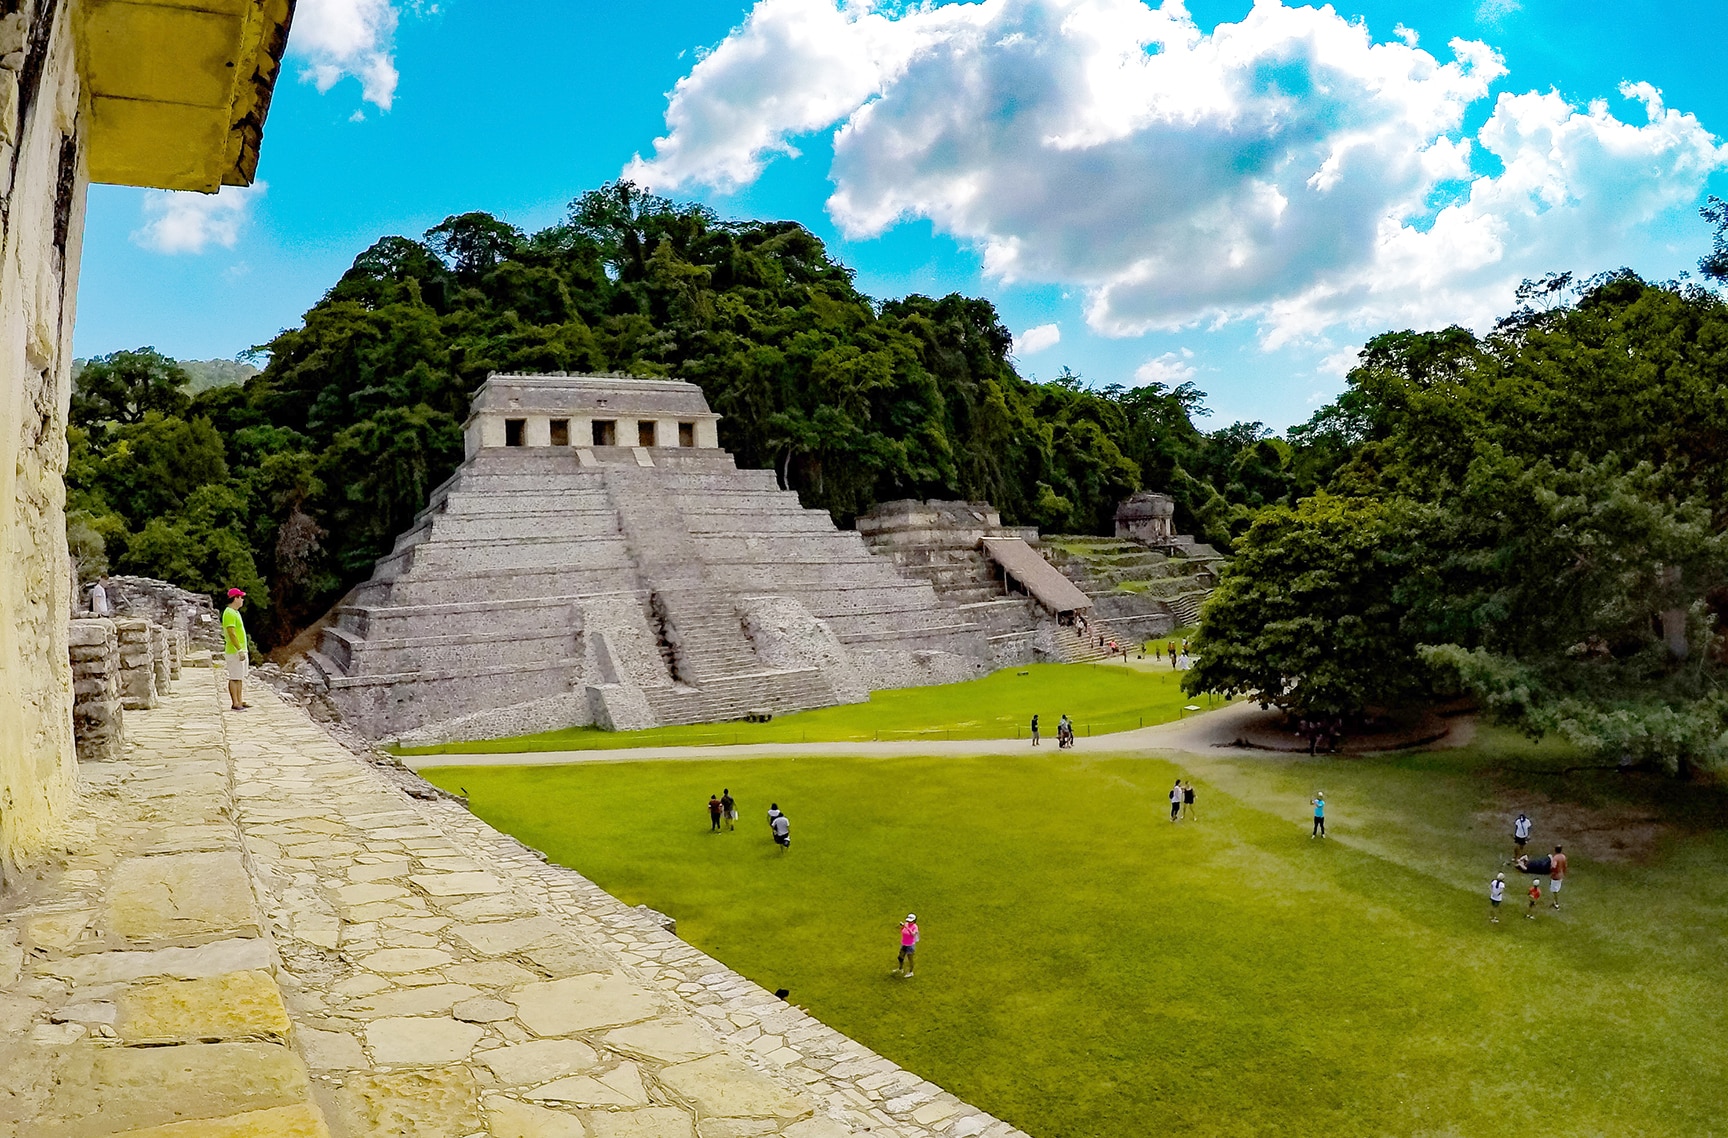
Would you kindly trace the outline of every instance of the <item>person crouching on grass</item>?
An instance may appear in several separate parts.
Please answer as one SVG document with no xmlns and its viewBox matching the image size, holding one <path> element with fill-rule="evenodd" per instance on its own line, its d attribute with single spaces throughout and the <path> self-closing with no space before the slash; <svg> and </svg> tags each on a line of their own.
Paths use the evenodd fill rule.
<svg viewBox="0 0 1728 1138">
<path fill-rule="evenodd" d="M 894 973 L 910 979 L 914 974 L 914 957 L 920 934 L 915 914 L 909 913 L 900 926 L 901 943 Z"/>
<path fill-rule="evenodd" d="M 785 852 L 790 847 L 789 821 L 784 813 L 779 810 L 777 803 L 772 803 L 769 815 L 769 822 L 775 843 Z"/>
</svg>

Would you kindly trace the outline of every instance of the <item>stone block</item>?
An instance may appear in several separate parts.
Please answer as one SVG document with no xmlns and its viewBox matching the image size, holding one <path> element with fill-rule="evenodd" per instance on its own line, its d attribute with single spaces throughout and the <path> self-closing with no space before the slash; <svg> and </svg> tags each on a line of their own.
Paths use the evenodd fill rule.
<svg viewBox="0 0 1728 1138">
<path fill-rule="evenodd" d="M 601 1040 L 611 1049 L 665 1063 L 678 1063 L 717 1053 L 724 1050 L 718 1040 L 702 1031 L 692 1022 L 682 1019 L 659 1019 L 608 1032 Z"/>
<path fill-rule="evenodd" d="M 732 1055 L 722 1053 L 663 1068 L 658 1074 L 661 1084 L 685 1101 L 693 1103 L 704 1116 L 798 1119 L 813 1112 L 813 1104 L 802 1096 L 793 1093 Z"/>
<path fill-rule="evenodd" d="M 479 1089 L 473 1075 L 462 1065 L 450 1065 L 408 1071 L 361 1074 L 347 1077 L 335 1097 L 338 1115 L 337 1132 L 355 1136 L 400 1135 L 416 1138 L 467 1138 L 484 1128 L 478 1107 Z"/>
<path fill-rule="evenodd" d="M 516 1006 L 518 1019 L 538 1036 L 559 1036 L 606 1027 L 621 1026 L 654 1017 L 660 1011 L 655 996 L 626 980 L 612 975 L 590 973 L 548 982 L 526 985 L 509 993 L 506 998 Z"/>
<path fill-rule="evenodd" d="M 115 1028 L 121 1040 L 133 1045 L 154 1045 L 196 1042 L 287 1041 L 291 1025 L 277 985 L 269 974 L 256 969 L 196 980 L 160 980 L 131 985 L 116 996 L 119 1013 Z"/>
<path fill-rule="evenodd" d="M 358 1040 L 350 1033 L 307 1028 L 296 1029 L 295 1035 L 309 1067 L 314 1071 L 353 1070 L 363 1069 L 370 1066 Z"/>
<path fill-rule="evenodd" d="M 124 859 L 115 869 L 105 900 L 104 930 L 110 935 L 141 944 L 162 944 L 178 941 L 208 941 L 236 935 L 256 936 L 259 928 L 250 881 L 239 855 L 233 852 L 200 852 Z"/>
<path fill-rule="evenodd" d="M 577 1040 L 537 1040 L 484 1051 L 473 1056 L 473 1060 L 489 1068 L 500 1083 L 509 1086 L 535 1085 L 589 1070 L 595 1066 L 598 1057 L 595 1049 Z"/>
<path fill-rule="evenodd" d="M 113 1138 L 330 1138 L 322 1113 L 311 1103 L 247 1112 L 222 1118 L 194 1120 L 127 1131 Z"/>
<path fill-rule="evenodd" d="M 447 1018 L 425 1017 L 394 1017 L 373 1021 L 365 1026 L 366 1045 L 376 1063 L 387 1066 L 439 1064 L 462 1060 L 467 1057 L 484 1033 L 484 1029 L 476 1025 Z"/>
<path fill-rule="evenodd" d="M 260 937 L 226 939 L 195 947 L 173 947 L 147 951 L 112 951 L 49 959 L 35 965 L 37 971 L 81 985 L 100 985 L 158 976 L 185 978 L 211 977 L 234 971 L 271 968 L 272 960 L 268 942 Z"/>
<path fill-rule="evenodd" d="M 567 1103 L 580 1106 L 631 1107 L 646 1106 L 650 1101 L 638 1069 L 634 1063 L 624 1062 L 611 1070 L 595 1076 L 579 1075 L 555 1080 L 524 1092 L 525 1096 L 534 1100 Z"/>
<path fill-rule="evenodd" d="M 573 1114 L 524 1103 L 501 1096 L 490 1096 L 484 1103 L 491 1138 L 585 1138 L 587 1130 L 580 1118 Z"/>
<path fill-rule="evenodd" d="M 227 1119 L 250 1112 L 301 1106 L 310 1101 L 310 1088 L 304 1064 L 286 1047 L 266 1043 L 202 1044 L 174 1047 L 104 1047 L 80 1042 L 65 1049 L 56 1065 L 56 1081 L 47 1102 L 31 1124 L 30 1138 L 91 1138 L 197 1120 Z M 205 1133 L 195 1125 L 189 1133 Z"/>
<path fill-rule="evenodd" d="M 555 922 L 545 917 L 529 917 L 520 919 L 479 924 L 464 924 L 455 926 L 451 931 L 455 937 L 480 954 L 497 956 L 512 954 L 543 943 L 562 934 L 562 928 Z"/>
<path fill-rule="evenodd" d="M 624 1111 L 590 1112 L 584 1115 L 592 1138 L 695 1138 L 694 1121 L 691 1116 L 681 1109 L 673 1107 L 650 1107 L 641 1109 Z"/>
</svg>

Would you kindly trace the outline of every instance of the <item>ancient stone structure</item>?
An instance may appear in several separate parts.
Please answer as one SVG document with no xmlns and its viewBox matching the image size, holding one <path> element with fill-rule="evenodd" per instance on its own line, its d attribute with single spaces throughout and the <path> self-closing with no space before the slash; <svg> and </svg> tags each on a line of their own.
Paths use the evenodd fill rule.
<svg viewBox="0 0 1728 1138">
<path fill-rule="evenodd" d="M 265 115 L 285 40 L 292 0 L 250 0 L 194 5 L 174 0 L 10 0 L 0 7 L 0 434 L 0 881 L 13 860 L 43 846 L 74 791 L 73 697 L 67 629 L 70 601 L 63 510 L 72 331 L 88 181 L 214 192 L 220 185 L 252 182 Z"/>
<path fill-rule="evenodd" d="M 146 710 L 157 706 L 158 691 L 156 663 L 152 647 L 154 624 L 143 618 L 122 618 L 113 622 L 118 636 L 120 667 L 119 681 L 123 705 L 127 710 Z"/>
<path fill-rule="evenodd" d="M 147 618 L 169 630 L 182 632 L 182 647 L 194 645 L 219 653 L 223 644 L 219 613 L 209 596 L 189 591 L 157 579 L 133 576 L 112 576 L 103 579 L 111 608 L 116 615 Z"/>
<path fill-rule="evenodd" d="M 623 728 L 735 718 L 756 709 L 780 712 L 861 699 L 871 689 L 958 680 L 982 673 L 989 657 L 982 628 L 939 603 L 928 583 L 907 577 L 820 511 L 806 510 L 767 470 L 740 470 L 716 442 L 715 420 L 698 387 L 681 381 L 556 375 L 491 377 L 477 395 L 465 429 L 467 459 L 342 607 L 308 660 L 348 722 L 374 737 L 471 738 L 588 723 Z"/>
<path fill-rule="evenodd" d="M 69 653 L 73 676 L 74 697 L 73 722 L 77 756 L 81 762 L 100 762 L 118 760 L 124 753 L 124 730 L 120 683 L 120 660 L 117 630 L 112 620 L 99 618 L 73 620 L 69 633 Z"/>
<path fill-rule="evenodd" d="M 1150 545 L 1163 544 L 1176 537 L 1174 520 L 1175 502 L 1169 495 L 1148 491 L 1140 491 L 1118 504 L 1114 516 L 1116 537 L 1137 541 Z"/>
</svg>

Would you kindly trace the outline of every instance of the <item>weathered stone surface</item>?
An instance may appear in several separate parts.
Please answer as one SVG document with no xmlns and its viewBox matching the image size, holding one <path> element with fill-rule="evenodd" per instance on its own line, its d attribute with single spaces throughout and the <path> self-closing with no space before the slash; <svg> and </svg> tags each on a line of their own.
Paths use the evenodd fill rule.
<svg viewBox="0 0 1728 1138">
<path fill-rule="evenodd" d="M 476 1061 L 488 1067 L 502 1084 L 512 1086 L 534 1085 L 591 1069 L 597 1062 L 597 1053 L 586 1044 L 575 1040 L 540 1040 L 479 1052 L 472 1056 Z"/>
<path fill-rule="evenodd" d="M 595 1076 L 580 1075 L 563 1078 L 524 1092 L 526 1096 L 535 1100 L 564 1102 L 584 1106 L 603 1106 L 630 1107 L 648 1105 L 649 1099 L 636 1064 L 625 1062 L 611 1070 Z"/>
<path fill-rule="evenodd" d="M 256 935 L 258 929 L 249 879 L 239 855 L 231 852 L 205 852 L 126 859 L 115 869 L 107 895 L 104 925 L 110 934 L 141 944 L 240 935 Z"/>
<path fill-rule="evenodd" d="M 41 973 L 64 978 L 78 984 L 112 983 L 157 976 L 191 979 L 250 969 L 268 969 L 271 965 L 269 946 L 263 938 L 249 937 L 218 941 L 192 948 L 173 947 L 148 951 L 120 951 L 90 954 L 40 962 L 36 967 Z"/>
<path fill-rule="evenodd" d="M 483 872 L 455 872 L 447 873 L 415 875 L 410 878 L 412 883 L 430 896 L 439 897 L 493 894 L 505 892 L 508 887 L 494 875 Z"/>
<path fill-rule="evenodd" d="M 500 1096 L 493 1096 L 484 1103 L 491 1138 L 585 1138 L 587 1130 L 577 1115 L 520 1102 Z"/>
<path fill-rule="evenodd" d="M 481 924 L 458 925 L 452 930 L 454 935 L 478 953 L 489 955 L 502 955 L 515 953 L 558 937 L 562 929 L 557 923 L 544 917 L 530 917 L 521 919 Z"/>
<path fill-rule="evenodd" d="M 272 1044 L 220 1044 L 146 1048 L 93 1046 L 87 1043 L 72 1046 L 56 1066 L 56 1083 L 47 1103 L 28 1131 L 30 1138 L 87 1138 L 195 1119 L 215 1119 L 278 1107 L 296 1106 L 309 1101 L 310 1090 L 305 1069 L 290 1049 Z"/>
<path fill-rule="evenodd" d="M 658 1073 L 661 1083 L 684 1100 L 695 1103 L 702 1113 L 728 1117 L 772 1117 L 795 1119 L 812 1113 L 813 1105 L 801 1096 L 796 1096 L 732 1055 L 718 1054 L 664 1068 Z"/>
<path fill-rule="evenodd" d="M 385 949 L 368 955 L 360 960 L 361 966 L 372 971 L 387 974 L 397 974 L 415 972 L 453 963 L 454 959 L 449 953 L 436 949 Z"/>
<path fill-rule="evenodd" d="M 310 1069 L 317 1071 L 340 1070 L 356 1070 L 368 1067 L 369 1063 L 357 1038 L 348 1033 L 300 1027 L 294 1034 Z"/>
<path fill-rule="evenodd" d="M 453 1016 L 460 1020 L 477 1023 L 491 1023 L 512 1018 L 515 1014 L 513 1006 L 501 1000 L 490 998 L 475 998 L 456 1003 L 451 1010 Z"/>
<path fill-rule="evenodd" d="M 223 1118 L 194 1120 L 127 1131 L 113 1138 L 330 1138 L 322 1113 L 311 1103 L 248 1112 Z"/>
<path fill-rule="evenodd" d="M 517 1007 L 519 1021 L 540 1036 L 559 1036 L 601 1027 L 620 1026 L 653 1017 L 659 1009 L 652 994 L 626 980 L 609 974 L 585 974 L 549 982 L 527 985 L 510 993 L 506 998 Z"/>
<path fill-rule="evenodd" d="M 155 981 L 132 985 L 117 995 L 119 1016 L 115 1026 L 120 1038 L 131 1044 L 150 1044 L 260 1040 L 285 1041 L 291 1028 L 276 982 L 264 971 L 242 971 L 208 979 Z"/>
<path fill-rule="evenodd" d="M 853 1138 L 854 1130 L 827 1118 L 816 1117 L 794 1123 L 781 1131 L 784 1138 Z"/>
<path fill-rule="evenodd" d="M 612 1049 L 668 1063 L 678 1063 L 717 1053 L 723 1049 L 721 1044 L 690 1021 L 682 1019 L 659 1019 L 608 1032 L 601 1040 Z"/>
<path fill-rule="evenodd" d="M 351 1010 L 359 1014 L 382 1016 L 420 1016 L 449 1011 L 459 1001 L 468 1000 L 479 995 L 475 988 L 457 984 L 433 984 L 403 991 L 380 993 L 355 1002 Z"/>
<path fill-rule="evenodd" d="M 536 976 L 518 965 L 505 961 L 461 962 L 443 969 L 444 975 L 455 982 L 487 987 L 512 987 L 535 981 Z"/>
<path fill-rule="evenodd" d="M 694 1138 L 693 1120 L 680 1109 L 668 1107 L 650 1107 L 636 1110 L 609 1112 L 590 1112 L 584 1116 L 593 1138 Z"/>
<path fill-rule="evenodd" d="M 403 1136 L 407 1138 L 467 1138 L 483 1128 L 478 1105 L 479 1089 L 472 1074 L 463 1066 L 446 1066 L 407 1071 L 355 1075 L 346 1079 L 335 1097 L 340 1118 L 336 1124 L 337 1132 L 355 1136 Z"/>
<path fill-rule="evenodd" d="M 398 1017 L 377 1020 L 367 1024 L 365 1030 L 366 1044 L 375 1061 L 386 1066 L 448 1063 L 466 1058 L 485 1032 L 481 1027 L 447 1018 L 425 1017 Z"/>
</svg>

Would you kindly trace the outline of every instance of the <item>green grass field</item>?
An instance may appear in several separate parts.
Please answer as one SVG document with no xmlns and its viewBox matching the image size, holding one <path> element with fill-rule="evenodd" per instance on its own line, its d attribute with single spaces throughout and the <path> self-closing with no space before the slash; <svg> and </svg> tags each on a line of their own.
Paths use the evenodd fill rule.
<svg viewBox="0 0 1728 1138">
<path fill-rule="evenodd" d="M 681 936 L 893 1059 L 1043 1138 L 1113 1138 L 1165 1132 L 1192 1135 L 1540 1135 L 1547 1137 L 1728 1134 L 1728 953 L 1728 809 L 1719 793 L 1652 780 L 1544 773 L 1564 756 L 1493 735 L 1463 751 L 1382 759 L 1184 757 L 1183 764 L 1079 752 L 969 759 L 775 759 L 428 770 L 440 786 L 467 789 L 475 812 L 619 895 L 675 915 Z M 1573 860 L 1566 910 L 1525 921 L 1516 881 L 1500 925 L 1489 925 L 1485 883 L 1507 852 L 1507 818 L 1522 805 L 1535 816 L 1539 842 L 1565 827 Z M 897 921 L 914 909 L 925 932 L 915 979 L 891 978 Z M 1198 780 L 1200 819 L 1171 826 L 1164 795 L 1178 773 Z M 738 833 L 709 835 L 705 801 L 727 785 L 742 803 Z M 783 857 L 770 843 L 762 813 L 775 798 L 793 819 L 793 850 Z M 1335 841 L 1308 838 L 1306 798 L 1326 789 Z"/>
<path fill-rule="evenodd" d="M 508 738 L 400 749 L 400 754 L 485 753 L 744 743 L 791 743 L 828 741 L 1015 738 L 1026 735 L 1032 713 L 1042 714 L 1041 730 L 1052 738 L 1058 718 L 1066 712 L 1075 720 L 1077 736 L 1108 733 L 1165 722 L 1179 717 L 1191 698 L 1181 693 L 1179 672 L 1149 660 L 1095 665 L 1038 664 L 1000 670 L 977 680 L 955 684 L 877 691 L 866 702 L 780 716 L 766 723 L 726 722 L 617 732 L 585 727 Z"/>
</svg>

